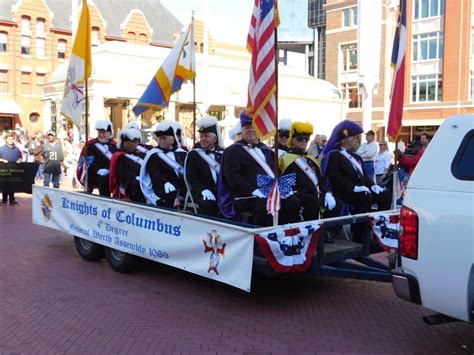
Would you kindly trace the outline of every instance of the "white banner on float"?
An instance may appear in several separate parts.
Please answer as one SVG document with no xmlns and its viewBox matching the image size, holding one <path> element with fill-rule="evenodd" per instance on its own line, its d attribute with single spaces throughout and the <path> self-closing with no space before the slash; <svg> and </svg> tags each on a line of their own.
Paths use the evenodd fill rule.
<svg viewBox="0 0 474 355">
<path fill-rule="evenodd" d="M 70 192 L 39 186 L 33 186 L 33 223 L 58 230 L 131 254 L 182 269 L 204 277 L 219 281 L 250 292 L 254 239 L 252 231 L 242 227 L 172 211 L 106 198 L 84 193 Z"/>
</svg>

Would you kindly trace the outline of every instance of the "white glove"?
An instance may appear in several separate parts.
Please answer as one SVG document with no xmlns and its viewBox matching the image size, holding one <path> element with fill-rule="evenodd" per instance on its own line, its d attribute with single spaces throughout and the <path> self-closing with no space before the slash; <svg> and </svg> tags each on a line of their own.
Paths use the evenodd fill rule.
<svg viewBox="0 0 474 355">
<path fill-rule="evenodd" d="M 136 176 L 135 180 L 136 179 L 138 181 L 140 181 L 140 176 Z"/>
<path fill-rule="evenodd" d="M 97 172 L 98 175 L 101 176 L 105 176 L 109 174 L 109 170 L 107 169 L 99 169 Z"/>
<path fill-rule="evenodd" d="M 353 192 L 357 193 L 361 193 L 362 192 L 368 194 L 370 193 L 370 190 L 365 186 L 358 186 L 356 185 L 353 190 Z"/>
<path fill-rule="evenodd" d="M 174 185 L 168 182 L 167 181 L 164 185 L 165 194 L 166 193 L 168 193 L 176 191 L 176 189 Z"/>
<path fill-rule="evenodd" d="M 217 201 L 214 195 L 210 190 L 206 189 L 201 192 L 201 193 L 203 200 Z"/>
<path fill-rule="evenodd" d="M 328 210 L 332 210 L 335 208 L 336 204 L 336 202 L 331 192 L 327 192 L 325 195 L 325 207 L 329 208 L 328 209 Z"/>
<path fill-rule="evenodd" d="M 380 194 L 382 192 L 386 190 L 382 187 L 378 185 L 375 184 L 371 186 L 371 190 L 376 194 Z"/>
<path fill-rule="evenodd" d="M 255 190 L 251 193 L 252 195 L 257 197 L 260 198 L 265 198 L 265 197 L 262 192 L 258 189 Z"/>
</svg>

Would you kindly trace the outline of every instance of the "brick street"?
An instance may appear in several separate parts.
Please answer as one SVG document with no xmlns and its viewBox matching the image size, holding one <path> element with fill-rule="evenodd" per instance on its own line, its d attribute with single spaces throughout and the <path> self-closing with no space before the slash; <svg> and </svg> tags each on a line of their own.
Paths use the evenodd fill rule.
<svg viewBox="0 0 474 355">
<path fill-rule="evenodd" d="M 18 194 L 19 206 L 0 206 L 0 301 L 0 354 L 21 353 L 133 353 L 137 354 L 152 353 L 194 354 L 199 353 L 293 354 L 326 353 L 437 353 L 474 354 L 474 326 L 463 323 L 452 323 L 431 327 L 422 323 L 421 316 L 434 313 L 399 299 L 394 293 L 391 284 L 330 278 L 318 278 L 301 275 L 267 278 L 261 275 L 253 275 L 251 294 L 170 267 L 145 261 L 139 270 L 131 274 L 121 274 L 112 270 L 106 262 L 86 262 L 76 253 L 72 238 L 64 233 L 33 225 L 31 221 L 31 195 Z"/>
</svg>

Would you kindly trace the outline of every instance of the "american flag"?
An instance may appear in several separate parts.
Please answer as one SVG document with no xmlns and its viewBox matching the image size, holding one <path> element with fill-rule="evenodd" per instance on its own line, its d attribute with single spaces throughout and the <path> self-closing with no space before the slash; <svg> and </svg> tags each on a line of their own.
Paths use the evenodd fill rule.
<svg viewBox="0 0 474 355">
<path fill-rule="evenodd" d="M 276 89 L 276 69 L 275 65 L 276 51 L 276 46 L 274 32 L 279 23 L 276 8 L 276 0 L 255 0 L 247 41 L 247 47 L 252 56 L 251 63 L 248 94 L 248 107 L 253 116 L 253 124 L 259 137 L 263 139 L 271 135 L 276 126 L 276 101 L 275 97 Z"/>
<path fill-rule="evenodd" d="M 398 22 L 398 26 L 395 34 L 392 52 L 392 64 L 395 68 L 393 84 L 392 88 L 390 110 L 387 128 L 387 135 L 391 141 L 396 141 L 397 138 L 402 126 L 402 121 L 404 98 L 405 67 L 406 37 L 406 0 L 400 0 L 400 12 Z"/>
<path fill-rule="evenodd" d="M 281 208 L 281 201 L 280 196 L 279 185 L 277 181 L 275 180 L 268 196 L 267 199 L 266 207 L 268 214 L 271 214 L 272 216 L 276 216 L 278 212 Z"/>
</svg>

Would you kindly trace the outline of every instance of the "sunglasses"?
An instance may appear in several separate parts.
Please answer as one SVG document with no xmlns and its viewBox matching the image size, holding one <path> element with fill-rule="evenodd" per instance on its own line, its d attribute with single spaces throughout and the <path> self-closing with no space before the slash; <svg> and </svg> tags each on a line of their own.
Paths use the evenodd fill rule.
<svg viewBox="0 0 474 355">
<path fill-rule="evenodd" d="M 279 138 L 289 138 L 289 133 L 280 133 L 278 134 Z"/>
<path fill-rule="evenodd" d="M 309 141 L 309 137 L 303 136 L 299 136 L 295 137 L 295 140 L 299 142 L 307 142 Z"/>
</svg>

